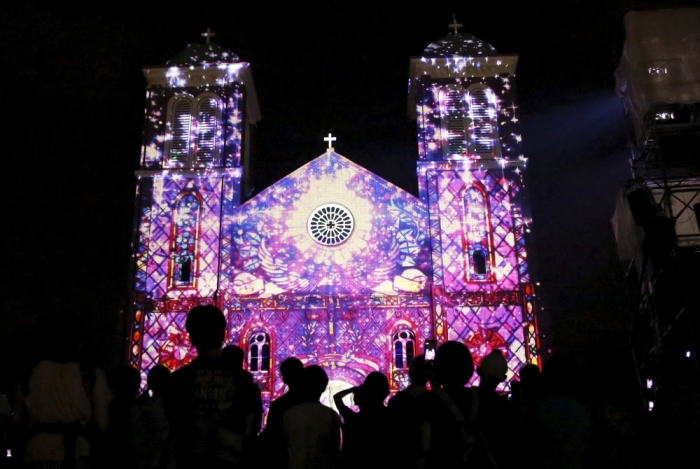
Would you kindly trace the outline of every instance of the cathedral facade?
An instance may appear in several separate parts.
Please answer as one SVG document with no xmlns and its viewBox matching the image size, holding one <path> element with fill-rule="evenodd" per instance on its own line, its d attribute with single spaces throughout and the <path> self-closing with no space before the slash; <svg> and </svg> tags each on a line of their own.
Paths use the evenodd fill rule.
<svg viewBox="0 0 700 469">
<path fill-rule="evenodd" d="M 373 370 L 387 374 L 393 392 L 406 387 L 409 360 L 423 352 L 426 341 L 458 340 L 468 345 L 477 362 L 494 348 L 503 351 L 509 365 L 508 379 L 525 363 L 540 364 L 534 286 L 530 279 L 525 245 L 530 223 L 521 189 L 527 159 L 523 156 L 513 84 L 518 55 L 499 54 L 493 46 L 470 35 L 455 32 L 429 45 L 421 56 L 410 60 L 409 114 L 417 121 L 418 198 L 336 153 L 330 145 L 326 152 L 248 200 L 242 201 L 242 188 L 248 173 L 250 127 L 261 118 L 250 68 L 232 52 L 212 43 L 192 44 L 165 66 L 144 69 L 148 84 L 143 151 L 137 175 L 137 224 L 133 244 L 133 279 L 128 361 L 143 372 L 160 363 L 174 370 L 196 357 L 183 326 L 189 310 L 198 304 L 215 304 L 227 317 L 227 343 L 240 345 L 246 352 L 246 365 L 268 400 L 284 391 L 277 365 L 289 355 L 325 367 L 334 390 L 357 385 Z"/>
</svg>

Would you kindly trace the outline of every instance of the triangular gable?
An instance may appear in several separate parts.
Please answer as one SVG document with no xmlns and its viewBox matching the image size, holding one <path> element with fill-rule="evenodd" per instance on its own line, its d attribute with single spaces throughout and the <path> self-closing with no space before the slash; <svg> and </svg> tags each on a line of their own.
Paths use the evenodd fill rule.
<svg viewBox="0 0 700 469">
<path fill-rule="evenodd" d="M 338 154 L 328 151 L 263 191 L 237 209 L 231 229 L 234 250 L 231 275 L 234 291 L 241 295 L 267 296 L 282 293 L 336 292 L 397 294 L 403 292 L 425 291 L 430 273 L 430 254 L 427 223 L 428 215 L 425 204 L 412 195 Z M 339 207 L 352 218 L 352 230 L 346 239 L 322 239 L 311 231 L 310 219 L 325 206 Z"/>
</svg>

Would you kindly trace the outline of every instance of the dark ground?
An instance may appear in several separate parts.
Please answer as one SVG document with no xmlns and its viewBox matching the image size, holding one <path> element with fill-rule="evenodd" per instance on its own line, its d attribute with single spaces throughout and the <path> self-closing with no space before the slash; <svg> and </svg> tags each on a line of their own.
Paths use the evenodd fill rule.
<svg viewBox="0 0 700 469">
<path fill-rule="evenodd" d="M 161 2 L 127 10 L 123 3 L 80 8 L 28 2 L 4 6 L 0 12 L 0 66 L 4 74 L 1 98 L 6 114 L 2 195 L 4 220 L 0 227 L 3 257 L 0 285 L 0 341 L 6 378 L 28 360 L 39 339 L 33 332 L 39 318 L 67 309 L 78 311 L 86 318 L 95 359 L 108 369 L 119 361 L 123 337 L 121 312 L 126 299 L 135 169 L 139 160 L 145 86 L 141 66 L 165 63 L 209 27 L 218 33 L 215 39 L 251 63 L 263 116 L 257 130 L 252 176 L 257 192 L 323 152 L 323 134 L 337 134 L 336 151 L 415 194 L 416 125 L 406 117 L 408 59 L 445 34 L 454 12 L 467 31 L 494 44 L 499 51 L 520 53 L 517 78 L 534 224 L 531 252 L 545 298 L 541 321 L 547 348 L 570 353 L 582 362 L 596 360 L 614 371 L 629 362 L 626 346 L 627 301 L 622 293 L 622 268 L 617 259 L 610 221 L 619 184 L 629 177 L 621 101 L 615 96 L 613 74 L 624 41 L 623 14 L 630 8 L 695 3 L 602 1 L 469 3 L 462 1 L 405 1 L 400 8 L 364 0 L 351 2 L 296 1 L 281 7 L 241 5 L 231 2 L 201 2 L 186 10 Z"/>
</svg>

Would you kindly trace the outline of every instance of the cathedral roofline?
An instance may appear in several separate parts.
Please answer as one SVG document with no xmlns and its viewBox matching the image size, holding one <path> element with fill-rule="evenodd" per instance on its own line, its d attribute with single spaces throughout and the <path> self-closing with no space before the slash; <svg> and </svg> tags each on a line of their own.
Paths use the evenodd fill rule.
<svg viewBox="0 0 700 469">
<path fill-rule="evenodd" d="M 492 56 L 500 55 L 493 45 L 469 33 L 454 32 L 428 45 L 423 53 L 423 57 L 450 57 L 455 55 Z"/>
<path fill-rule="evenodd" d="M 196 42 L 188 44 L 177 56 L 167 62 L 167 66 L 183 66 L 212 64 L 231 63 L 239 62 L 239 58 L 237 54 L 215 42 L 210 42 L 210 36 L 215 34 L 208 30 L 204 35 L 208 40 L 204 43 L 200 43 Z"/>
<path fill-rule="evenodd" d="M 181 66 L 147 66 L 142 69 L 147 82 L 148 86 L 159 86 L 175 88 L 221 86 L 233 83 L 241 83 L 247 88 L 246 105 L 246 110 L 250 124 L 256 124 L 261 118 L 259 104 L 249 63 L 245 62 L 236 62 L 234 63 L 225 63 Z"/>
<path fill-rule="evenodd" d="M 323 164 L 324 159 L 328 161 L 336 160 L 355 168 L 360 171 L 366 173 L 388 185 L 397 189 L 408 197 L 419 203 L 424 203 L 420 199 L 403 188 L 387 180 L 366 168 L 346 157 L 336 152 L 332 148 L 317 157 L 299 167 L 284 177 L 267 187 L 257 194 L 256 194 L 241 205 L 244 206 L 248 204 L 253 200 L 262 197 L 275 190 L 276 186 L 286 179 L 291 178 L 295 178 L 305 173 L 309 166 L 317 166 Z"/>
<path fill-rule="evenodd" d="M 411 57 L 410 63 L 409 77 L 416 78 L 426 75 L 436 78 L 472 77 L 481 77 L 492 76 L 503 73 L 514 74 L 516 70 L 519 54 L 500 54 L 493 56 L 464 56 L 456 55 L 448 57 Z"/>
</svg>

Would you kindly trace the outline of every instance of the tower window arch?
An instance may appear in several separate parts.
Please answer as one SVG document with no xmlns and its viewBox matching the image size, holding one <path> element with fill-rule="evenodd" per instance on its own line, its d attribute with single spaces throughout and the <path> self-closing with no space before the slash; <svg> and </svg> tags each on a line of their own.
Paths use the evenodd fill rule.
<svg viewBox="0 0 700 469">
<path fill-rule="evenodd" d="M 200 227 L 201 205 L 201 197 L 194 191 L 189 190 L 182 193 L 175 202 L 172 219 L 170 277 L 170 288 L 195 288 L 197 274 L 198 242 Z"/>
<path fill-rule="evenodd" d="M 485 154 L 499 156 L 498 131 L 496 116 L 497 111 L 496 106 L 496 98 L 493 92 L 490 88 L 480 85 L 474 85 L 467 90 L 469 117 L 471 124 L 470 152 L 476 154 Z"/>
<path fill-rule="evenodd" d="M 192 113 L 193 101 L 191 97 L 183 95 L 178 95 L 171 100 L 170 107 L 170 113 L 168 125 L 170 136 L 166 153 L 170 163 L 180 163 L 184 164 L 188 162 L 192 140 Z"/>
<path fill-rule="evenodd" d="M 263 330 L 255 330 L 249 334 L 247 343 L 248 343 L 247 359 L 249 372 L 270 372 L 271 343 L 269 334 Z"/>
<path fill-rule="evenodd" d="M 166 144 L 167 165 L 179 167 L 206 166 L 216 164 L 220 154 L 221 112 L 221 100 L 219 96 L 210 92 L 206 92 L 197 96 L 196 99 L 189 95 L 180 94 L 171 99 L 169 106 L 168 125 L 167 123 L 169 137 Z"/>
<path fill-rule="evenodd" d="M 411 361 L 415 355 L 415 351 L 416 341 L 415 334 L 409 327 L 402 327 L 392 334 L 392 346 L 394 365 L 396 369 L 408 369 Z"/>
<path fill-rule="evenodd" d="M 465 244 L 467 281 L 472 282 L 490 282 L 494 280 L 493 273 L 493 241 L 490 209 L 488 201 L 488 195 L 484 187 L 478 182 L 465 190 L 463 198 Z"/>
<path fill-rule="evenodd" d="M 443 155 L 446 159 L 450 159 L 467 155 L 469 147 L 469 131 L 470 119 L 467 99 L 463 87 L 456 85 L 443 87 L 439 94 L 441 117 L 442 141 Z"/>
<path fill-rule="evenodd" d="M 201 165 L 212 164 L 218 159 L 219 147 L 220 121 L 221 111 L 220 100 L 218 96 L 212 93 L 205 93 L 197 97 L 197 125 L 196 154 L 195 163 Z"/>
</svg>

